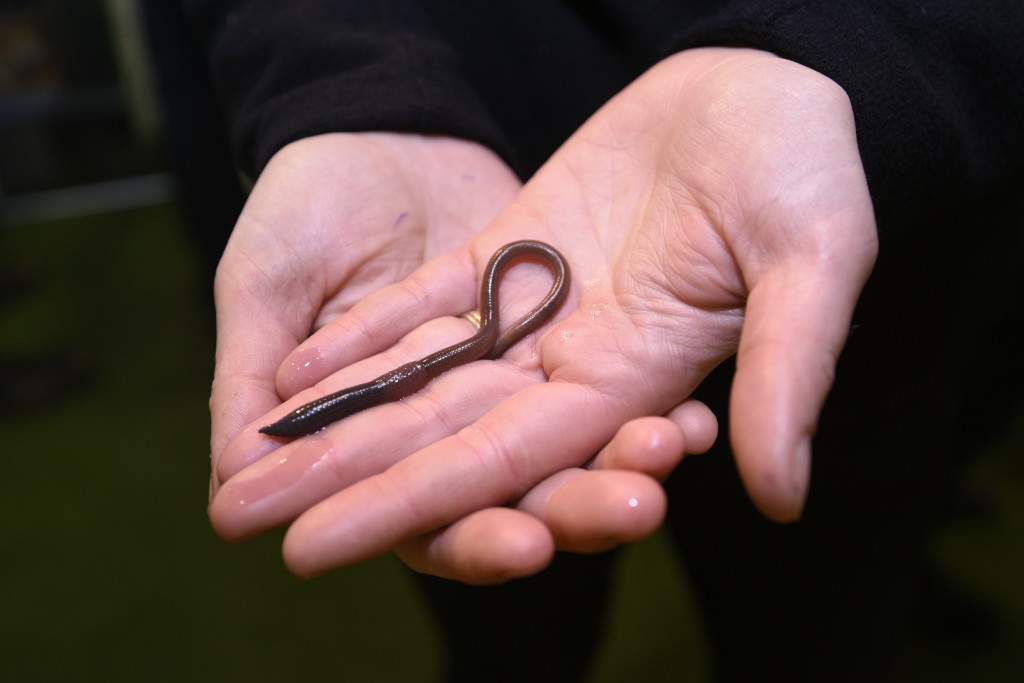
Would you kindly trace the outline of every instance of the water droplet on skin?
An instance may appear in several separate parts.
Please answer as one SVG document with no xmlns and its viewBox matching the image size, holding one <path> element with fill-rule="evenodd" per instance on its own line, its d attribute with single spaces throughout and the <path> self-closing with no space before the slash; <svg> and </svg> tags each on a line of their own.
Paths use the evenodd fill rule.
<svg viewBox="0 0 1024 683">
<path fill-rule="evenodd" d="M 293 372 L 301 372 L 309 369 L 319 364 L 324 358 L 322 351 L 318 348 L 312 348 L 299 351 L 294 359 L 290 361 L 291 368 Z"/>
</svg>

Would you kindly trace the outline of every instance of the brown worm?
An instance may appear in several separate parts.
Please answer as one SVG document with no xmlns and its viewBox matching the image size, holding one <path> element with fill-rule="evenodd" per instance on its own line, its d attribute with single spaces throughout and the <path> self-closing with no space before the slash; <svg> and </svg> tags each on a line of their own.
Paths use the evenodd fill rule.
<svg viewBox="0 0 1024 683">
<path fill-rule="evenodd" d="M 479 302 L 481 323 L 478 332 L 468 339 L 393 370 L 369 382 L 353 386 L 304 404 L 281 419 L 260 429 L 261 433 L 277 437 L 298 437 L 313 433 L 338 420 L 370 407 L 398 400 L 417 392 L 434 378 L 455 367 L 483 358 L 496 359 L 522 338 L 543 324 L 561 304 L 568 292 L 569 272 L 565 258 L 549 245 L 534 241 L 518 241 L 503 246 L 491 258 L 483 273 Z M 501 275 L 511 262 L 525 256 L 538 257 L 545 261 L 554 275 L 554 281 L 548 294 L 535 308 L 502 333 L 498 329 L 498 282 Z"/>
</svg>

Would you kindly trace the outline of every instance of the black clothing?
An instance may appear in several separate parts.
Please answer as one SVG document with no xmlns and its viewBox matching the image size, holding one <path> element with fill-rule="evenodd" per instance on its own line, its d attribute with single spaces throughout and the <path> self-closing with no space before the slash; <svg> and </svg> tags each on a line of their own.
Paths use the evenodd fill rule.
<svg viewBox="0 0 1024 683">
<path fill-rule="evenodd" d="M 646 68 L 679 49 L 709 45 L 746 45 L 775 52 L 827 75 L 846 89 L 854 106 L 862 155 L 881 220 L 890 210 L 939 201 L 948 190 L 962 196 L 965 182 L 976 188 L 1004 174 L 1024 146 L 1019 124 L 1024 94 L 1024 20 L 1020 4 L 1012 0 L 967 3 L 945 0 L 920 3 L 765 0 L 738 2 L 659 0 L 488 0 L 389 0 L 369 2 L 184 0 L 206 45 L 242 169 L 255 174 L 283 144 L 312 134 L 341 130 L 400 130 L 447 134 L 479 141 L 498 151 L 524 177 L 533 172 L 584 119 Z"/>
<path fill-rule="evenodd" d="M 1020 400 L 1021 355 L 1004 341 L 998 376 L 977 360 L 979 348 L 991 349 L 1021 307 L 1011 295 L 1022 290 L 1024 216 L 1007 191 L 1022 167 L 1024 107 L 1024 5 L 1015 0 L 900 2 L 649 0 L 352 0 L 182 0 L 207 53 L 240 168 L 253 175 L 289 141 L 329 131 L 402 130 L 467 138 L 489 145 L 525 179 L 595 110 L 652 64 L 682 48 L 737 44 L 765 49 L 815 69 L 843 86 L 853 103 L 861 151 L 882 237 L 881 259 L 864 294 L 815 443 L 814 475 L 803 522 L 786 528 L 768 523 L 748 503 L 725 443 L 729 368 L 715 372 L 698 395 L 716 409 L 723 436 L 714 454 L 687 459 L 670 481 L 670 521 L 705 612 L 718 675 L 724 680 L 878 681 L 892 663 L 908 630 L 923 546 L 971 433 L 992 421 L 994 406 Z M 570 680 L 581 675 L 600 630 L 594 625 L 604 597 L 595 584 L 580 581 L 580 564 L 595 563 L 599 586 L 607 570 L 607 558 L 575 558 L 569 571 L 510 587 L 470 589 L 451 584 L 430 591 L 452 641 L 453 679 L 474 680 Z M 577 636 L 556 669 L 545 663 L 559 632 Z M 963 388 L 983 387 L 965 412 Z"/>
</svg>

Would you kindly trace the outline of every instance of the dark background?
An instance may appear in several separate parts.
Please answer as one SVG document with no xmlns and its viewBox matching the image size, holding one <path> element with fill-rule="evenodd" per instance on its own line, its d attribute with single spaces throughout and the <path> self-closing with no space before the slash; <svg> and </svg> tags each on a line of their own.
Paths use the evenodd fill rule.
<svg viewBox="0 0 1024 683">
<path fill-rule="evenodd" d="M 0 1 L 0 543 L 0 672 L 10 681 L 149 680 L 217 679 L 228 681 L 322 680 L 435 681 L 440 669 L 437 635 L 407 571 L 391 556 L 307 582 L 290 577 L 279 562 L 280 531 L 236 546 L 217 540 L 206 523 L 207 401 L 213 354 L 209 249 L 187 189 L 191 180 L 163 141 L 175 127 L 189 127 L 187 108 L 163 106 L 138 3 L 130 1 L 51 0 L 35 2 Z M 1010 681 L 1024 668 L 1024 416 L 1005 433 L 993 434 L 972 459 L 956 507 L 932 543 L 933 573 L 916 636 L 898 681 Z M 617 591 L 592 681 L 709 679 L 700 618 L 694 611 L 685 571 L 660 534 L 619 556 Z M 230 195 L 206 217 L 230 215 L 238 201 Z"/>
</svg>

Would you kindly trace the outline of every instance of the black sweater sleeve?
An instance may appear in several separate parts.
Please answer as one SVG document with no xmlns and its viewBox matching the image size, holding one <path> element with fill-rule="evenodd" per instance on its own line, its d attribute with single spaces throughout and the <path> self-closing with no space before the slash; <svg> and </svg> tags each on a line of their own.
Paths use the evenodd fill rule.
<svg viewBox="0 0 1024 683">
<path fill-rule="evenodd" d="M 663 56 L 682 49 L 711 45 L 741 45 L 769 50 L 826 74 L 846 90 L 854 106 L 861 151 L 880 221 L 938 203 L 951 192 L 961 195 L 1007 175 L 1024 153 L 1020 124 L 1024 119 L 1024 4 L 1016 0 L 835 1 L 829 0 L 563 0 L 373 0 L 183 0 L 207 51 L 241 167 L 256 174 L 276 150 L 294 139 L 329 131 L 398 130 L 445 134 L 480 141 L 504 156 L 522 176 L 529 175 L 596 107 Z"/>
<path fill-rule="evenodd" d="M 701 45 L 748 45 L 768 50 L 809 67 L 831 78 L 846 90 L 854 109 L 860 150 L 878 213 L 883 222 L 911 220 L 910 212 L 927 213 L 932 206 L 941 211 L 945 198 L 979 192 L 1019 171 L 1024 142 L 1024 3 L 1008 0 L 899 2 L 869 1 L 854 2 L 758 0 L 734 3 L 682 30 L 674 43 L 678 50 Z"/>
<path fill-rule="evenodd" d="M 483 106 L 460 73 L 459 58 L 437 33 L 416 0 L 333 1 L 317 0 L 184 0 L 185 10 L 209 62 L 213 81 L 230 131 L 236 159 L 243 172 L 256 175 L 275 152 L 289 142 L 312 135 L 336 131 L 397 130 L 444 134 L 475 140 L 498 149 L 505 144 Z"/>
</svg>

